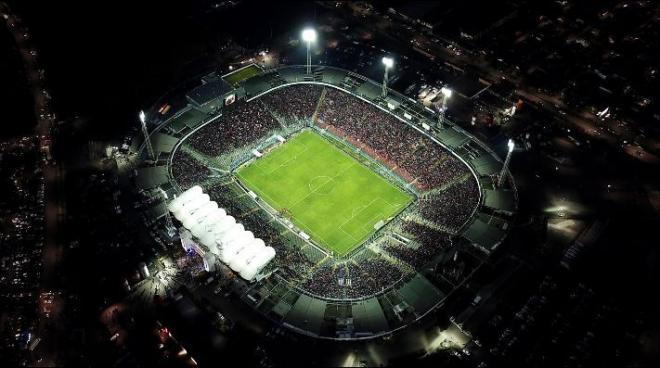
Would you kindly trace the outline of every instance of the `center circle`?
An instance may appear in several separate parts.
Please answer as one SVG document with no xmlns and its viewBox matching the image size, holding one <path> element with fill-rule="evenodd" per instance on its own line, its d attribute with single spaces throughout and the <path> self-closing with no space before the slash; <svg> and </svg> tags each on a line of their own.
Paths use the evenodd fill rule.
<svg viewBox="0 0 660 368">
<path fill-rule="evenodd" d="M 328 176 L 318 176 L 311 179 L 308 185 L 311 193 L 323 195 L 327 195 L 333 190 L 334 186 L 331 182 L 335 181 L 332 177 Z"/>
</svg>

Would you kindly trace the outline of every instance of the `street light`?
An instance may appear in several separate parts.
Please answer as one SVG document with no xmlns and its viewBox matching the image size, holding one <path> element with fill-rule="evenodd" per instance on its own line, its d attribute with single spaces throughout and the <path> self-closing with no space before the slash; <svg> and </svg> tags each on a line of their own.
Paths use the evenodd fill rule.
<svg viewBox="0 0 660 368">
<path fill-rule="evenodd" d="M 302 31 L 302 35 L 301 36 L 303 41 L 306 42 L 307 52 L 307 74 L 311 74 L 311 53 L 310 49 L 311 47 L 311 43 L 316 41 L 317 37 L 317 34 L 315 30 L 311 28 L 307 28 Z"/>
<path fill-rule="evenodd" d="M 506 173 L 506 170 L 507 172 L 511 157 L 515 147 L 515 142 L 511 139 L 509 139 L 507 144 L 508 148 L 508 150 L 506 158 L 503 166 L 499 175 L 497 186 L 502 187 Z"/>
<path fill-rule="evenodd" d="M 393 67 L 394 63 L 394 60 L 390 57 L 382 57 L 382 62 L 385 68 L 384 69 L 384 74 L 382 88 L 382 96 L 385 97 L 387 96 L 388 70 Z"/>
</svg>

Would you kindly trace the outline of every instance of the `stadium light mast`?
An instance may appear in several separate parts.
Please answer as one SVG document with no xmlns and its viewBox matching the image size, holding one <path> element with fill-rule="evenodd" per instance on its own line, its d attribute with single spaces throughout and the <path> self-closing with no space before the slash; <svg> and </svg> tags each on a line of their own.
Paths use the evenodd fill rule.
<svg viewBox="0 0 660 368">
<path fill-rule="evenodd" d="M 445 112 L 447 108 L 447 102 L 452 95 L 453 91 L 450 88 L 446 87 L 442 87 L 440 91 L 440 92 L 442 96 L 442 105 L 440 110 L 438 119 L 439 127 L 442 128 L 444 122 Z"/>
<path fill-rule="evenodd" d="M 515 147 L 515 142 L 511 139 L 509 139 L 507 144 L 508 148 L 508 152 L 503 166 L 499 175 L 498 181 L 497 184 L 498 187 L 502 187 L 506 173 L 507 172 L 511 157 Z"/>
<path fill-rule="evenodd" d="M 156 159 L 155 160 L 155 155 L 152 144 L 151 143 L 148 131 L 146 125 L 146 116 L 143 110 L 141 110 L 139 114 L 139 118 L 141 123 L 142 133 L 143 133 L 148 152 L 149 155 L 152 161 L 155 163 Z"/>
<path fill-rule="evenodd" d="M 166 208 L 165 215 L 167 235 L 171 238 L 172 238 L 176 232 L 176 230 L 173 224 L 171 217 L 170 211 Z M 166 192 L 160 187 L 158 187 L 158 189 L 166 206 L 167 206 L 168 198 L 168 196 Z"/>
<path fill-rule="evenodd" d="M 302 40 L 306 43 L 307 55 L 307 63 L 306 61 L 307 69 L 307 74 L 311 74 L 311 43 L 316 41 L 317 37 L 317 34 L 315 30 L 311 28 L 307 28 L 302 31 L 302 36 L 301 34 Z"/>
<path fill-rule="evenodd" d="M 390 57 L 382 57 L 382 62 L 384 66 L 384 74 L 382 88 L 382 97 L 386 97 L 387 95 L 388 74 L 388 70 L 394 65 L 394 60 Z"/>
</svg>

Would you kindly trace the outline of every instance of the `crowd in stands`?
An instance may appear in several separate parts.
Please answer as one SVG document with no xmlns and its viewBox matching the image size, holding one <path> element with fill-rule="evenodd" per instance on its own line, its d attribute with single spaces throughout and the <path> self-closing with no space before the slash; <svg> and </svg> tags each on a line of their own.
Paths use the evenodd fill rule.
<svg viewBox="0 0 660 368">
<path fill-rule="evenodd" d="M 452 232 L 458 232 L 468 219 L 469 219 L 478 203 L 477 202 L 479 198 L 478 186 L 474 177 L 470 177 L 465 180 L 453 185 L 442 191 L 428 198 L 421 199 L 419 204 L 421 214 L 427 219 L 442 226 Z"/>
<path fill-rule="evenodd" d="M 385 246 L 385 250 L 390 254 L 416 268 L 419 268 L 430 261 L 443 250 L 451 246 L 451 240 L 449 234 L 415 222 L 408 221 L 403 223 L 403 229 L 407 234 L 418 242 L 418 246 L 414 247 L 398 242 L 390 242 Z"/>
<path fill-rule="evenodd" d="M 436 189 L 419 199 L 419 214 L 424 220 L 404 221 L 401 226 L 402 235 L 412 240 L 413 245 L 392 241 L 382 247 L 389 255 L 418 269 L 451 245 L 450 233 L 457 232 L 471 216 L 479 198 L 477 182 L 463 163 L 439 145 L 413 128 L 370 104 L 334 88 L 303 84 L 285 87 L 260 97 L 260 103 L 237 103 L 227 108 L 222 117 L 197 131 L 186 141 L 192 148 L 210 157 L 216 157 L 253 143 L 280 127 L 274 116 L 294 118 L 310 118 L 320 102 L 317 119 L 319 125 L 344 138 L 384 164 L 422 191 Z M 331 262 L 315 270 L 313 265 L 326 255 L 316 259 L 301 251 L 301 246 L 285 236 L 279 224 L 260 211 L 254 211 L 257 204 L 231 184 L 214 186 L 204 189 L 215 201 L 247 229 L 276 249 L 277 255 L 274 265 L 286 279 L 302 281 L 300 286 L 313 294 L 329 298 L 358 298 L 377 293 L 402 278 L 402 270 L 388 259 L 372 258 L 335 264 Z M 204 182 L 210 171 L 181 149 L 173 157 L 172 174 L 182 188 Z M 320 98 L 325 88 L 325 97 Z"/>
<path fill-rule="evenodd" d="M 183 190 L 185 190 L 204 181 L 207 177 L 209 173 L 208 167 L 207 168 L 192 157 L 187 153 L 181 150 L 177 150 L 172 160 L 172 176 Z"/>
<path fill-rule="evenodd" d="M 422 190 L 433 188 L 443 185 L 468 172 L 468 168 L 443 148 L 393 116 L 384 112 L 370 104 L 334 88 L 327 88 L 327 92 L 318 113 L 318 120 L 321 125 L 327 127 L 334 133 L 346 138 L 369 154 L 384 162 L 401 176 L 410 181 Z"/>
<path fill-rule="evenodd" d="M 282 117 L 289 118 L 311 118 L 315 112 L 323 87 L 318 85 L 310 84 L 298 84 L 275 90 L 261 97 L 260 100 L 266 104 L 273 112 Z"/>
<path fill-rule="evenodd" d="M 375 258 L 358 261 L 357 263 L 349 262 L 333 265 L 326 265 L 318 269 L 301 287 L 306 290 L 315 295 L 332 299 L 343 299 L 345 298 L 356 299 L 370 296 L 382 291 L 391 286 L 402 278 L 403 274 L 401 270 L 384 259 Z"/>
<path fill-rule="evenodd" d="M 209 195 L 211 200 L 216 202 L 220 208 L 225 209 L 228 214 L 236 218 L 237 222 L 242 213 L 246 212 L 245 203 L 242 201 L 237 199 L 238 195 L 236 191 L 231 189 L 230 185 L 216 185 L 203 189 Z"/>
<path fill-rule="evenodd" d="M 244 196 L 239 200 L 236 191 L 231 189 L 231 185 L 216 185 L 206 189 L 209 196 L 223 208 L 256 237 L 262 239 L 267 245 L 271 246 L 276 250 L 277 254 L 274 265 L 279 268 L 283 275 L 290 280 L 298 280 L 308 273 L 313 264 L 300 250 L 300 246 L 287 244 L 287 241 L 292 240 L 282 234 L 282 229 L 278 229 L 279 225 L 272 220 L 268 215 L 260 211 L 254 211 L 256 205 L 248 197 Z"/>
<path fill-rule="evenodd" d="M 210 157 L 214 157 L 233 150 L 237 148 L 243 147 L 263 137 L 271 130 L 279 127 L 279 125 L 272 115 L 262 104 L 250 103 L 236 103 L 227 107 L 220 118 L 212 123 L 206 125 L 189 137 L 186 142 L 196 150 Z"/>
</svg>

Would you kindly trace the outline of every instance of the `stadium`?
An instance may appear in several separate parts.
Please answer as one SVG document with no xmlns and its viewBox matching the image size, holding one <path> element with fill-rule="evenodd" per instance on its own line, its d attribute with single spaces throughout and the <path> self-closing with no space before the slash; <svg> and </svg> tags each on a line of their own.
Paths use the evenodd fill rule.
<svg viewBox="0 0 660 368">
<path fill-rule="evenodd" d="M 131 149 L 137 162 L 133 177 L 138 191 L 151 195 L 156 204 L 143 213 L 145 222 L 179 240 L 184 250 L 198 257 L 206 272 L 229 280 L 242 301 L 274 323 L 305 335 L 326 339 L 367 339 L 390 334 L 426 316 L 461 287 L 505 238 L 516 213 L 518 199 L 514 183 L 501 159 L 485 144 L 431 110 L 401 94 L 352 71 L 329 66 L 282 66 L 266 70 L 252 64 L 224 76 L 212 73 L 201 78 L 201 84 L 188 90 L 176 106 L 157 104 L 143 116 L 143 134 L 137 134 Z M 258 258 L 264 248 L 273 256 Z M 260 264 L 247 267 L 253 259 L 261 259 Z"/>
</svg>

